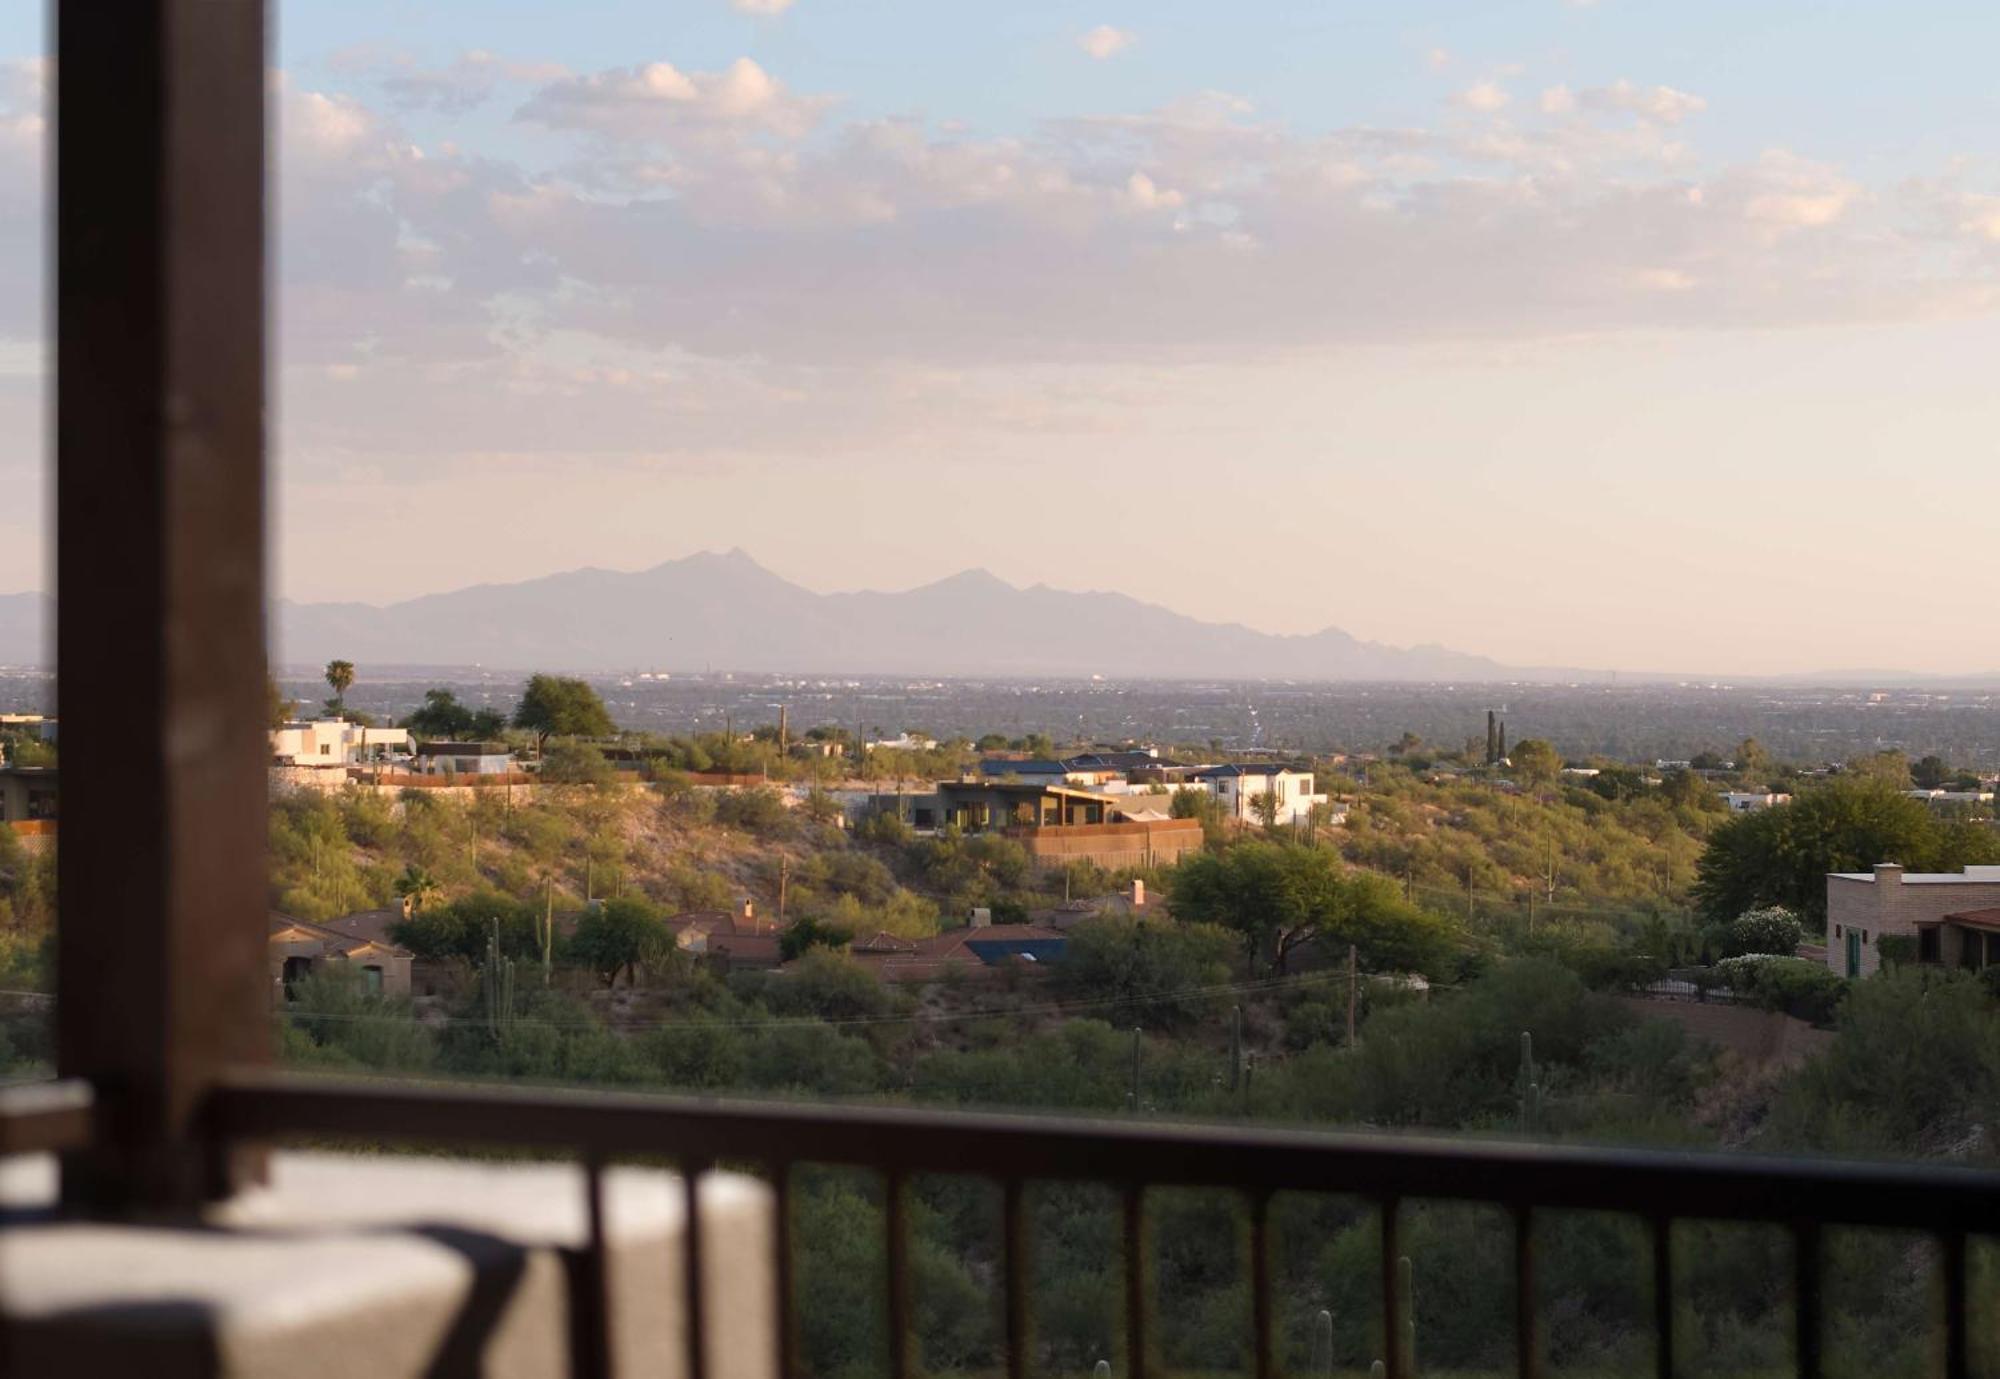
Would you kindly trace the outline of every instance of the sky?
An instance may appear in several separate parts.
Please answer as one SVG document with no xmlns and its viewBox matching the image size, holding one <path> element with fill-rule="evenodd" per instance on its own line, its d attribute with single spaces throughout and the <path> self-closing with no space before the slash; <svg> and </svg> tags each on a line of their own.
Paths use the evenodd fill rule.
<svg viewBox="0 0 2000 1379">
<path fill-rule="evenodd" d="M 2000 8 L 1968 2 L 1481 0 L 1088 3 L 1029 0 L 995 8 L 884 0 L 679 0 L 674 4 L 294 1 L 277 9 L 273 587 L 287 598 L 377 601 L 590 565 L 629 569 L 734 546 L 811 589 L 907 588 L 977 565 L 1016 583 L 1121 591 L 1211 620 L 1449 646 L 1515 663 L 1750 675 L 1867 666 L 1940 673 L 2000 670 L 1992 602 L 2000 478 L 2000 88 L 1989 78 Z M 0 10 L 0 591 L 47 586 L 43 177 L 48 69 L 39 6 Z"/>
</svg>

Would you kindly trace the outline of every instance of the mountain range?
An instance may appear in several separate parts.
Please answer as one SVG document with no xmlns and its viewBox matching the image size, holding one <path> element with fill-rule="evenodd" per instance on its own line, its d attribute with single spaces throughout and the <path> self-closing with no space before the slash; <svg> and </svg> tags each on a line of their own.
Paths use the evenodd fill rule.
<svg viewBox="0 0 2000 1379">
<path fill-rule="evenodd" d="M 1121 594 L 1015 587 L 982 570 L 970 570 L 906 592 L 816 593 L 780 578 L 741 551 L 698 554 L 633 573 L 587 568 L 514 583 L 482 585 L 390 604 L 278 602 L 274 609 L 273 662 L 312 665 L 334 657 L 381 665 L 599 671 L 635 668 L 957 676 L 1090 676 L 1117 678 L 1451 680 L 1504 679 L 1518 674 L 1487 659 L 1432 646 L 1399 648 L 1364 642 L 1334 628 L 1306 636 L 1274 636 L 1236 624 L 1206 623 Z M 53 602 L 40 593 L 0 595 L 0 666 L 44 663 Z"/>
<path fill-rule="evenodd" d="M 1239 625 L 1206 623 L 1120 594 L 1015 587 L 982 570 L 970 570 L 906 592 L 813 593 L 770 572 L 741 550 L 698 554 L 633 573 L 585 569 L 509 584 L 483 585 L 388 605 L 280 603 L 273 659 L 312 664 L 333 656 L 382 664 L 478 664 L 495 668 L 597 670 L 628 668 L 981 676 L 1108 676 L 1142 678 L 1505 679 L 1506 669 L 1489 660 L 1436 647 L 1394 648 L 1360 641 L 1334 628 L 1308 636 L 1274 636 Z"/>
<path fill-rule="evenodd" d="M 770 572 L 741 550 L 698 554 L 632 573 L 588 568 L 505 584 L 486 584 L 389 604 L 280 602 L 274 606 L 273 663 L 313 666 L 335 657 L 379 665 L 595 671 L 643 669 L 958 676 L 1029 676 L 1146 679 L 1460 682 L 1601 680 L 1605 672 L 1516 667 L 1435 645 L 1399 647 L 1360 640 L 1333 626 L 1311 635 L 1271 635 L 1239 624 L 1206 622 L 1119 593 L 1066 591 L 1041 584 L 1020 588 L 976 568 L 903 592 L 815 593 Z M 53 620 L 53 601 L 39 593 L 0 595 L 0 665 L 42 665 Z M 1920 676 L 1888 670 L 1766 678 L 1798 684 L 1995 684 L 2000 676 Z M 1632 675 L 1629 680 L 1680 680 L 1688 677 Z"/>
</svg>

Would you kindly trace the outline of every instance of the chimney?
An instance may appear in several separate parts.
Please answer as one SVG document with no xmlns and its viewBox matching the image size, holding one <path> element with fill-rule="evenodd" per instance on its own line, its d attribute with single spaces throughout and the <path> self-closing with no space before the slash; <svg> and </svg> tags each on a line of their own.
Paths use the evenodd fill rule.
<svg viewBox="0 0 2000 1379">
<path fill-rule="evenodd" d="M 1144 908 L 1146 904 L 1146 898 L 1145 883 L 1143 879 L 1135 877 L 1131 883 L 1130 903 L 1134 909 Z"/>
<path fill-rule="evenodd" d="M 992 913 L 990 907 L 974 907 L 970 914 L 970 927 L 976 929 L 986 928 L 992 926 Z"/>
<path fill-rule="evenodd" d="M 1877 885 L 1901 886 L 1905 869 L 1899 864 L 1891 863 L 1877 863 L 1872 870 Z"/>
<path fill-rule="evenodd" d="M 739 919 L 746 929 L 754 931 L 757 925 L 753 898 L 745 897 L 741 900 Z"/>
</svg>

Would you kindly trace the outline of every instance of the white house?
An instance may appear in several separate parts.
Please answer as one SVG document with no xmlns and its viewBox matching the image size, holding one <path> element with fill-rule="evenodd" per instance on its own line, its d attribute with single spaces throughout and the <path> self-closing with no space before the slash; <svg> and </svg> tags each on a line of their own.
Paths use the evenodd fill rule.
<svg viewBox="0 0 2000 1379">
<path fill-rule="evenodd" d="M 507 775 L 517 770 L 512 750 L 500 743 L 431 741 L 418 745 L 415 756 L 416 766 L 420 774 L 451 775 Z"/>
<path fill-rule="evenodd" d="M 1315 793 L 1313 773 L 1286 768 L 1256 765 L 1228 765 L 1204 768 L 1193 773 L 1193 779 L 1211 789 L 1230 817 L 1247 821 L 1257 820 L 1256 800 L 1266 793 L 1275 796 L 1277 803 L 1276 823 L 1289 824 L 1303 820 L 1314 806 L 1326 804 L 1328 797 L 1323 793 Z"/>
<path fill-rule="evenodd" d="M 289 722 L 270 733 L 274 764 L 289 767 L 343 769 L 347 766 L 409 752 L 410 742 L 408 730 L 398 727 L 363 727 L 340 719 Z"/>
<path fill-rule="evenodd" d="M 1793 797 L 1788 793 L 1725 791 L 1720 796 L 1730 812 L 1752 812 L 1790 803 Z"/>
</svg>

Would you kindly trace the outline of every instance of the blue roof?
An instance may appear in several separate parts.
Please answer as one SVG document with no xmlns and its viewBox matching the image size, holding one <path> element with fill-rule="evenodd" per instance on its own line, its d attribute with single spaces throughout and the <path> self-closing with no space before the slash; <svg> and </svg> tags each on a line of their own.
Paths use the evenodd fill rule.
<svg viewBox="0 0 2000 1379">
<path fill-rule="evenodd" d="M 1024 776 L 1039 775 L 1065 775 L 1070 768 L 1063 762 L 1052 760 L 1017 760 L 988 758 L 981 761 L 982 774 L 999 777 L 1014 775 Z"/>
</svg>

